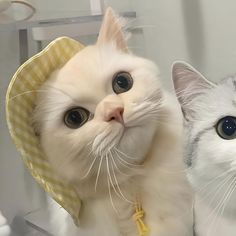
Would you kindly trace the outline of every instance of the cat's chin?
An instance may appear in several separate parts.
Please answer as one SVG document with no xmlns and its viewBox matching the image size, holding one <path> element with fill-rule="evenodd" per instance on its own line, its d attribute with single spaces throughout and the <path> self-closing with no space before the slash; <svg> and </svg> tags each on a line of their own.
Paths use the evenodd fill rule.
<svg viewBox="0 0 236 236">
<path fill-rule="evenodd" d="M 118 149 L 124 153 L 129 157 L 126 158 L 130 157 L 132 161 L 135 160 L 134 162 L 138 164 L 139 164 L 143 163 L 148 152 L 154 136 L 155 132 L 155 127 L 143 125 L 139 125 L 141 126 L 125 126 L 122 131 L 122 135 L 120 137 L 117 145 Z"/>
</svg>

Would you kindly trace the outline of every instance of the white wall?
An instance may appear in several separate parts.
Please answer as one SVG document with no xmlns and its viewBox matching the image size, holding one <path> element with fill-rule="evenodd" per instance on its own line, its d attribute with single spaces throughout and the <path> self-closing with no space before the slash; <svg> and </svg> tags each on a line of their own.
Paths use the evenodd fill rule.
<svg viewBox="0 0 236 236">
<path fill-rule="evenodd" d="M 170 78 L 171 74 L 171 65 L 174 60 L 186 60 L 203 73 L 205 76 L 213 81 L 218 81 L 222 78 L 231 74 L 235 74 L 236 70 L 236 30 L 235 26 L 236 16 L 236 1 L 232 0 L 225 1 L 203 0 L 150 0 L 146 1 L 138 0 L 132 0 L 132 8 L 136 10 L 141 23 L 145 25 L 152 25 L 155 27 L 144 29 L 144 44 L 146 56 L 154 60 L 159 66 L 161 70 L 164 83 L 169 87 L 172 86 Z"/>
<path fill-rule="evenodd" d="M 186 48 L 186 40 L 184 30 L 184 26 L 181 5 L 179 0 L 158 0 L 160 1 L 154 0 L 143 1 L 141 0 L 132 0 L 132 6 L 137 12 L 138 24 L 144 27 L 144 39 L 139 46 L 145 48 L 145 56 L 155 61 L 160 69 L 163 82 L 166 86 L 171 87 L 171 83 L 170 74 L 171 66 L 174 60 L 179 59 L 186 59 L 188 56 Z"/>
<path fill-rule="evenodd" d="M 54 13 L 54 12 L 58 12 L 77 11 L 88 11 L 89 9 L 89 0 L 66 0 L 68 1 L 62 0 L 49 0 L 51 1 L 45 0 L 30 0 L 31 3 L 36 7 L 37 11 L 42 12 L 46 11 Z"/>
<path fill-rule="evenodd" d="M 201 4 L 203 19 L 204 27 L 203 31 L 205 40 L 204 54 L 205 60 L 205 67 L 203 71 L 213 80 L 218 80 L 221 78 L 231 74 L 231 75 L 236 73 L 236 29 L 235 25 L 236 19 L 236 1 L 233 0 L 221 1 L 208 0 L 208 1 L 201 0 Z"/>
</svg>

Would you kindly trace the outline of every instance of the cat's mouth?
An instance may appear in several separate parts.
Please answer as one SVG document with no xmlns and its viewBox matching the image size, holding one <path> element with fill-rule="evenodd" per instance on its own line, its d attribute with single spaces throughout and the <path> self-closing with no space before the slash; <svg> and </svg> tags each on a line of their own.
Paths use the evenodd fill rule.
<svg viewBox="0 0 236 236">
<path fill-rule="evenodd" d="M 145 124 L 137 123 L 130 123 L 123 119 L 123 122 L 111 121 L 108 124 L 93 140 L 91 148 L 91 152 L 96 156 L 102 157 L 108 155 L 123 155 L 119 151 L 126 154 L 124 154 L 123 158 L 126 158 L 125 155 L 132 155 L 136 158 L 128 158 L 132 162 L 136 164 L 142 162 L 142 157 L 145 153 L 148 147 L 147 143 L 149 143 L 150 136 L 153 135 L 146 128 Z M 145 136 L 145 141 L 141 138 Z M 141 151 L 140 149 L 140 145 L 142 145 Z"/>
<path fill-rule="evenodd" d="M 96 155 L 102 155 L 105 153 L 109 152 L 113 147 L 117 146 L 126 129 L 124 125 L 115 121 L 111 121 L 111 124 L 104 129 L 100 134 L 96 136 L 93 142 L 92 147 L 92 152 Z"/>
</svg>

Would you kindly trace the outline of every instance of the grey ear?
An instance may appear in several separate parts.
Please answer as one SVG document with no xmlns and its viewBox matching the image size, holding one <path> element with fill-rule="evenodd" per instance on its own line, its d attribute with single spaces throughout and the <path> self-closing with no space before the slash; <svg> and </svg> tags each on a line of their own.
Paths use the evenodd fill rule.
<svg viewBox="0 0 236 236">
<path fill-rule="evenodd" d="M 176 94 L 179 102 L 182 108 L 183 114 L 186 120 L 190 120 L 192 116 L 193 118 L 194 109 L 191 104 L 192 101 L 198 96 L 215 86 L 212 82 L 208 81 L 204 76 L 191 66 L 188 64 L 184 62 L 175 62 L 172 67 L 172 77 Z"/>
</svg>

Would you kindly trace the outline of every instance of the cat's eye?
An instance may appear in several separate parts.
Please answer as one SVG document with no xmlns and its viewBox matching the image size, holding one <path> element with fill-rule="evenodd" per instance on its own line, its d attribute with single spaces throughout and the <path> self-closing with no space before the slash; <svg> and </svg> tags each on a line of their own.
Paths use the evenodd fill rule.
<svg viewBox="0 0 236 236">
<path fill-rule="evenodd" d="M 73 108 L 67 111 L 64 116 L 64 122 L 67 127 L 72 129 L 76 129 L 80 127 L 85 124 L 88 120 L 90 115 L 89 111 L 84 108 L 78 107 L 74 108 Z"/>
<path fill-rule="evenodd" d="M 226 116 L 219 120 L 217 124 L 216 125 L 216 131 L 219 136 L 224 139 L 230 140 L 231 139 L 235 139 L 236 137 L 236 117 L 228 116 Z"/>
<path fill-rule="evenodd" d="M 112 83 L 113 91 L 117 94 L 123 93 L 131 89 L 133 85 L 133 80 L 131 75 L 127 72 L 120 72 L 114 75 Z"/>
</svg>

